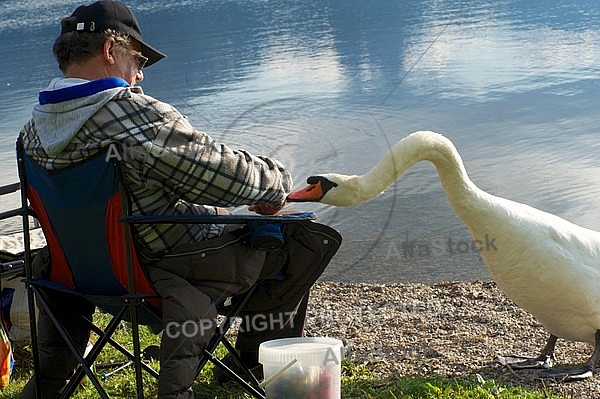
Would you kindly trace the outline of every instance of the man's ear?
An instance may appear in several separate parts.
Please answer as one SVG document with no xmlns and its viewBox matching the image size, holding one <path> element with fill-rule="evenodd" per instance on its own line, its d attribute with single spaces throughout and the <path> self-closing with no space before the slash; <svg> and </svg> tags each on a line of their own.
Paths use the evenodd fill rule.
<svg viewBox="0 0 600 399">
<path fill-rule="evenodd" d="M 111 65 L 115 63 L 115 59 L 114 54 L 116 50 L 116 44 L 113 38 L 109 39 L 106 39 L 103 46 L 103 50 L 102 51 L 103 57 L 107 63 L 111 64 Z"/>
</svg>

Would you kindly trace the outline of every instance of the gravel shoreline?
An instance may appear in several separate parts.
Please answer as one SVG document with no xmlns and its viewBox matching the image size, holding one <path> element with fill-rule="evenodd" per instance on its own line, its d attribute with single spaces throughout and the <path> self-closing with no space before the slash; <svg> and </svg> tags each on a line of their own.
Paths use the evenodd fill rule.
<svg viewBox="0 0 600 399">
<path fill-rule="evenodd" d="M 515 305 L 490 281 L 458 282 L 443 282 L 430 285 L 410 283 L 382 284 L 322 282 L 317 283 L 311 292 L 306 328 L 309 335 L 334 337 L 342 340 L 349 350 L 349 358 L 355 363 L 364 364 L 385 379 L 392 376 L 438 376 L 450 378 L 485 378 L 525 387 L 547 387 L 566 398 L 600 398 L 600 376 L 577 382 L 565 382 L 539 379 L 536 370 L 512 370 L 494 361 L 496 355 L 538 356 L 549 335 L 532 316 Z M 559 340 L 556 349 L 557 364 L 577 364 L 585 362 L 594 349 L 588 344 Z"/>
</svg>

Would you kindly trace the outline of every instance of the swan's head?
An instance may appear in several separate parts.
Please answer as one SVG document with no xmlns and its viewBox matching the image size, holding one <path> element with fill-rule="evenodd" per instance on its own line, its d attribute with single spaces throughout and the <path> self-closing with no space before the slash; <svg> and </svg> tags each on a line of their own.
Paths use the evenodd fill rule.
<svg viewBox="0 0 600 399">
<path fill-rule="evenodd" d="M 287 198 L 287 202 L 318 202 L 335 206 L 351 206 L 357 204 L 356 193 L 353 182 L 356 176 L 349 176 L 333 174 L 310 176 L 307 180 L 308 186 L 290 193 Z"/>
<path fill-rule="evenodd" d="M 319 175 L 315 176 L 310 176 L 307 180 L 308 186 L 290 193 L 287 198 L 287 202 L 321 202 L 329 192 L 332 189 L 336 188 L 338 184 L 330 179 L 328 175 Z"/>
</svg>

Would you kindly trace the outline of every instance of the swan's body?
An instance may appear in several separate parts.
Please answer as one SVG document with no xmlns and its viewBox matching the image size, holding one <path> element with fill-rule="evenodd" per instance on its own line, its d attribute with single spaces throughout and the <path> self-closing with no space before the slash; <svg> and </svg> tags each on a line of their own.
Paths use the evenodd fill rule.
<svg viewBox="0 0 600 399">
<path fill-rule="evenodd" d="M 288 201 L 314 201 L 340 206 L 356 205 L 375 197 L 398 179 L 406 170 L 419 161 L 427 160 L 433 163 L 440 177 L 443 188 L 453 209 L 469 228 L 474 239 L 485 242 L 485 235 L 495 239 L 496 251 L 481 251 L 481 255 L 499 288 L 519 306 L 531 313 L 553 336 L 596 344 L 596 334 L 600 329 L 600 232 L 581 227 L 556 216 L 525 205 L 492 195 L 478 188 L 468 177 L 461 158 L 452 143 L 441 135 L 431 132 L 417 132 L 398 142 L 385 157 L 366 174 L 359 176 L 331 174 L 310 177 L 308 188 L 290 194 Z M 330 187 L 319 194 L 323 182 Z"/>
</svg>

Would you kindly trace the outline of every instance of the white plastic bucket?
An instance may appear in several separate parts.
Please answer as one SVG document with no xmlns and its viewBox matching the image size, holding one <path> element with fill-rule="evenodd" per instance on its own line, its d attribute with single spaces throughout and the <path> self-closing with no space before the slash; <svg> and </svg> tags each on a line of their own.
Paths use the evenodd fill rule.
<svg viewBox="0 0 600 399">
<path fill-rule="evenodd" d="M 302 399 L 307 398 L 330 399 L 341 399 L 341 363 L 344 357 L 343 343 L 337 339 L 321 337 L 301 337 L 274 340 L 261 343 L 259 350 L 259 360 L 263 367 L 265 379 L 263 383 L 267 399 Z"/>
</svg>

